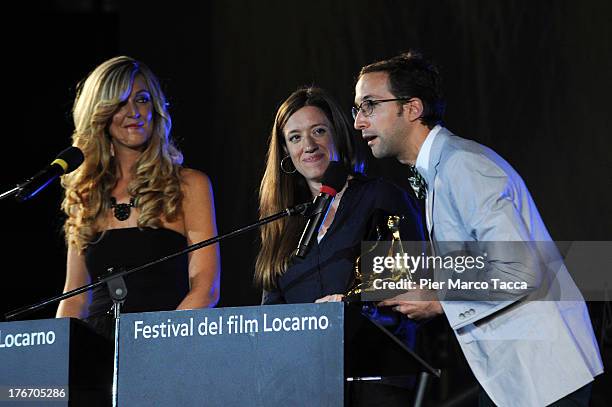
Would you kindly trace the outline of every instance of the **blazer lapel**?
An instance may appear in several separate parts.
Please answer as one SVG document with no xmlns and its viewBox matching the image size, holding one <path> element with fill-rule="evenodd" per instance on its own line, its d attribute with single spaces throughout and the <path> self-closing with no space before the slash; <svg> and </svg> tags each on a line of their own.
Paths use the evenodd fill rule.
<svg viewBox="0 0 612 407">
<path fill-rule="evenodd" d="M 433 211 L 435 199 L 437 176 L 438 166 L 440 162 L 441 156 L 444 146 L 452 134 L 448 129 L 442 128 L 437 135 L 431 147 L 427 177 L 427 181 L 429 188 L 426 199 L 426 221 L 430 239 L 433 240 L 433 234 L 434 224 Z"/>
</svg>

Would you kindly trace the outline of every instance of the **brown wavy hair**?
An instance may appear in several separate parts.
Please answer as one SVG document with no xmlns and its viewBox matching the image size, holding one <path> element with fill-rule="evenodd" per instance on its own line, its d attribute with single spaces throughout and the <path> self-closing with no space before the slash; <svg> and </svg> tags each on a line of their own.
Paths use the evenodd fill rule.
<svg viewBox="0 0 612 407">
<path fill-rule="evenodd" d="M 283 157 L 287 155 L 283 130 L 290 117 L 300 109 L 306 106 L 313 106 L 318 108 L 325 114 L 331 125 L 333 142 L 338 154 L 338 159 L 346 168 L 349 173 L 364 172 L 364 149 L 362 144 L 358 143 L 349 122 L 338 105 L 325 90 L 315 87 L 305 87 L 297 90 L 288 97 L 278 109 L 269 139 L 266 167 L 259 189 L 259 214 L 261 218 L 271 215 L 289 207 L 312 200 L 312 195 L 303 176 L 297 172 L 290 174 L 281 171 L 280 164 Z M 255 281 L 266 290 L 275 289 L 277 278 L 286 270 L 291 255 L 297 245 L 301 231 L 306 223 L 302 216 L 286 217 L 261 227 L 261 248 L 256 261 Z"/>
<path fill-rule="evenodd" d="M 97 221 L 110 210 L 109 197 L 117 182 L 115 160 L 111 153 L 111 141 L 107 130 L 114 114 L 130 95 L 134 79 L 137 74 L 143 77 L 150 92 L 154 108 L 152 135 L 147 146 L 133 167 L 134 176 L 128 187 L 128 193 L 135 198 L 135 203 L 140 212 L 137 222 L 138 227 L 161 227 L 163 218 L 171 222 L 179 217 L 182 200 L 180 184 L 180 173 L 183 156 L 170 139 L 171 119 L 167 109 L 167 102 L 157 78 L 146 65 L 130 57 L 120 56 L 108 60 L 96 67 L 77 87 L 77 93 L 72 112 L 74 121 L 73 145 L 81 149 L 85 158 L 83 164 L 75 171 L 62 177 L 62 182 L 65 192 L 62 208 L 67 215 L 64 230 L 67 244 L 73 245 L 82 253 L 98 232 Z"/>
</svg>

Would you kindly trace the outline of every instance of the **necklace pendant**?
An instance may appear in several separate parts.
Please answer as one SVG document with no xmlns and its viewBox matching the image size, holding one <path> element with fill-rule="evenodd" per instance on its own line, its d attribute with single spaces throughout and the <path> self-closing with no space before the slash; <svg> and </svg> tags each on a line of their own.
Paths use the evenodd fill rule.
<svg viewBox="0 0 612 407">
<path fill-rule="evenodd" d="M 124 221 L 128 219 L 130 215 L 132 207 L 134 207 L 134 197 L 130 198 L 130 203 L 125 203 L 117 204 L 116 199 L 117 198 L 111 197 L 111 208 L 113 209 L 113 213 L 116 219 L 120 221 Z"/>
</svg>

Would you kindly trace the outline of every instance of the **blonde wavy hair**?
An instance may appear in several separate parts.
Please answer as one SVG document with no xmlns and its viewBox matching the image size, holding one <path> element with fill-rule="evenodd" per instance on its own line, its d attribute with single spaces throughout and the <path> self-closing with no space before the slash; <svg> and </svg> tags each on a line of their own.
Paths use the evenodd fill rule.
<svg viewBox="0 0 612 407">
<path fill-rule="evenodd" d="M 304 87 L 293 92 L 278 109 L 269 139 L 266 167 L 259 189 L 259 212 L 260 218 L 266 217 L 292 206 L 312 200 L 312 196 L 304 177 L 297 172 L 290 174 L 281 171 L 281 159 L 287 155 L 283 130 L 289 119 L 294 113 L 306 106 L 313 106 L 318 108 L 325 114 L 331 125 L 333 143 L 337 150 L 339 160 L 345 167 L 349 173 L 364 173 L 364 148 L 352 132 L 350 124 L 339 106 L 325 90 L 315 87 Z M 255 282 L 267 290 L 276 288 L 277 278 L 282 275 L 288 266 L 290 258 L 298 243 L 300 234 L 306 222 L 302 217 L 295 216 L 290 218 L 286 217 L 262 226 L 260 230 L 261 248 L 256 261 L 255 274 Z"/>
<path fill-rule="evenodd" d="M 183 157 L 170 138 L 171 120 L 159 81 L 149 68 L 135 59 L 125 56 L 120 56 L 108 60 L 96 67 L 77 87 L 77 93 L 72 112 L 74 121 L 73 145 L 81 149 L 85 158 L 83 164 L 75 171 L 62 177 L 62 186 L 66 189 L 62 209 L 68 216 L 64 225 L 64 229 L 67 245 L 73 245 L 82 253 L 98 232 L 97 221 L 109 211 L 111 192 L 117 183 L 115 161 L 111 153 L 111 141 L 107 130 L 114 114 L 130 95 L 136 74 L 143 76 L 151 95 L 154 111 L 152 135 L 147 146 L 133 167 L 134 177 L 128 187 L 128 193 L 135 198 L 135 205 L 141 210 L 137 222 L 139 228 L 148 227 L 157 228 L 162 225 L 162 218 L 172 221 L 181 216 L 182 195 L 180 185 L 180 173 Z"/>
</svg>

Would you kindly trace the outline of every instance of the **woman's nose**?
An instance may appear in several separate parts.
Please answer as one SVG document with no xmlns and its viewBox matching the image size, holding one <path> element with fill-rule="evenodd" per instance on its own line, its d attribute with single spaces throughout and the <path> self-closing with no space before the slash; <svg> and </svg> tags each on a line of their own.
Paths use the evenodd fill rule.
<svg viewBox="0 0 612 407">
<path fill-rule="evenodd" d="M 305 137 L 305 151 L 308 152 L 313 152 L 317 150 L 318 149 L 318 145 L 315 141 L 312 136 L 309 135 Z"/>
<path fill-rule="evenodd" d="M 128 101 L 126 104 L 128 110 L 127 115 L 134 118 L 139 118 L 141 115 L 138 108 L 137 104 L 134 102 L 133 101 L 131 102 Z"/>
</svg>

